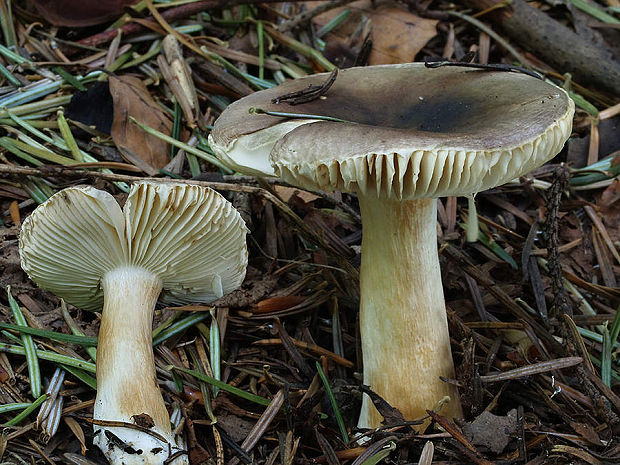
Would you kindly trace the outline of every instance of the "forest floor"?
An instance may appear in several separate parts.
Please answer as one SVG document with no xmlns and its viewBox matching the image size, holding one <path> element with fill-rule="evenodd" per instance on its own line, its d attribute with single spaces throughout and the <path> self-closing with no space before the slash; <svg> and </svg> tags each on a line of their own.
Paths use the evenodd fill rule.
<svg viewBox="0 0 620 465">
<path fill-rule="evenodd" d="M 576 0 L 522 2 L 349 0 L 280 2 L 247 0 L 142 1 L 131 7 L 118 2 L 58 1 L 15 2 L 0 0 L 0 423 L 0 463 L 101 465 L 106 460 L 93 442 L 92 412 L 96 391 L 94 352 L 101 314 L 81 310 L 38 288 L 21 269 L 18 240 L 22 223 L 38 205 L 63 188 L 87 184 L 108 192 L 124 203 L 130 183 L 147 178 L 167 178 L 214 187 L 238 208 L 248 228 L 249 267 L 242 289 L 211 304 L 156 308 L 154 326 L 157 380 L 192 464 L 282 463 L 374 465 L 380 461 L 401 464 L 620 464 L 620 370 L 618 338 L 620 331 L 620 78 L 620 2 Z M 572 136 L 560 154 L 546 165 L 510 183 L 476 195 L 481 239 L 466 242 L 467 198 L 438 199 L 438 245 L 456 375 L 464 417 L 453 421 L 433 407 L 420 432 L 383 404 L 384 425 L 374 430 L 358 430 L 362 372 L 358 317 L 361 220 L 355 194 L 304 191 L 274 178 L 259 179 L 220 168 L 206 139 L 216 118 L 234 100 L 290 79 L 337 68 L 427 60 L 468 61 L 523 66 L 568 91 L 576 104 Z M 215 390 L 205 372 L 238 389 Z M 144 125 L 169 135 L 172 143 L 144 130 Z M 94 4 L 112 11 L 98 16 Z"/>
</svg>

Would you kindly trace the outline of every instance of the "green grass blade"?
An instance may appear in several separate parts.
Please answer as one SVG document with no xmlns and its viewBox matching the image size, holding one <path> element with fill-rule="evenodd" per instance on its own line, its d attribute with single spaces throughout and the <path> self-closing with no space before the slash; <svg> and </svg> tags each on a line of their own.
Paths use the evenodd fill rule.
<svg viewBox="0 0 620 465">
<path fill-rule="evenodd" d="M 574 102 L 576 106 L 582 109 L 587 112 L 594 117 L 598 117 L 598 110 L 593 104 L 588 101 L 581 95 L 569 90 L 568 93 L 570 97 Z"/>
<path fill-rule="evenodd" d="M 391 452 L 395 450 L 396 446 L 396 442 L 391 441 L 370 457 L 359 465 L 375 465 L 387 457 Z"/>
<path fill-rule="evenodd" d="M 616 314 L 609 330 L 606 324 L 603 328 L 602 333 L 601 371 L 601 378 L 604 384 L 611 388 L 611 379 L 614 374 L 612 363 L 614 358 L 613 353 L 613 349 L 618 343 L 618 336 L 620 332 L 620 306 L 616 309 Z"/>
<path fill-rule="evenodd" d="M 220 338 L 220 332 L 214 309 L 213 308 L 210 312 L 212 319 L 209 331 L 209 352 L 211 368 L 214 376 L 217 380 L 221 380 Z M 214 391 L 214 395 L 217 395 L 219 389 L 215 388 Z"/>
<path fill-rule="evenodd" d="M 35 141 L 28 143 L 21 140 L 12 140 L 14 145 L 19 149 L 37 158 L 61 165 L 68 165 L 76 163 L 73 159 L 59 155 L 45 148 L 41 148 L 36 146 L 31 145 L 32 142 L 38 145 Z"/>
<path fill-rule="evenodd" d="M 62 365 L 62 368 L 84 383 L 88 386 L 97 391 L 97 386 L 96 379 L 84 371 L 78 368 L 73 367 L 66 365 Z"/>
<path fill-rule="evenodd" d="M 72 335 L 34 328 L 29 327 L 4 323 L 0 323 L 0 328 L 17 331 L 23 334 L 41 337 L 56 341 L 76 344 L 89 347 L 93 347 L 97 345 L 97 338 L 84 336 Z"/>
<path fill-rule="evenodd" d="M 30 335 L 22 333 L 21 338 L 24 347 L 30 381 L 31 390 L 33 397 L 38 398 L 41 394 L 41 377 L 36 348 Z M 10 286 L 7 286 L 7 292 L 9 304 L 18 326 L 27 327 L 27 322 L 18 304 L 12 296 Z"/>
<path fill-rule="evenodd" d="M 32 134 L 48 143 L 53 144 L 53 139 L 35 127 L 34 127 L 32 123 L 25 120 L 16 115 L 11 111 L 7 110 L 9 118 L 16 123 L 16 124 Z"/>
<path fill-rule="evenodd" d="M 15 115 L 29 115 L 38 112 L 47 111 L 48 113 L 57 107 L 65 105 L 69 103 L 72 97 L 70 94 L 65 96 L 57 97 L 24 104 L 18 106 L 12 107 L 10 111 Z M 0 118 L 8 118 L 8 109 L 0 109 Z"/>
<path fill-rule="evenodd" d="M 153 346 L 157 346 L 169 338 L 177 334 L 186 329 L 191 327 L 197 323 L 204 320 L 209 317 L 209 313 L 205 312 L 203 313 L 194 313 L 176 322 L 160 332 L 153 339 Z"/>
<path fill-rule="evenodd" d="M 69 149 L 74 159 L 79 163 L 84 162 L 84 158 L 74 138 L 70 128 L 64 116 L 64 112 L 60 109 L 57 113 L 57 120 L 60 131 L 66 145 Z"/>
<path fill-rule="evenodd" d="M 0 64 L 0 74 L 6 78 L 8 82 L 17 87 L 22 87 L 22 83 L 1 63 Z"/>
<path fill-rule="evenodd" d="M 150 47 L 148 51 L 142 55 L 135 56 L 134 59 L 125 63 L 121 67 L 121 69 L 125 69 L 131 67 L 139 65 L 149 60 L 160 52 L 161 48 L 161 40 L 154 40 Z"/>
<path fill-rule="evenodd" d="M 38 359 L 49 361 L 55 363 L 69 366 L 79 368 L 92 373 L 96 373 L 96 367 L 94 363 L 89 362 L 75 358 L 51 352 L 41 350 L 37 350 L 36 352 Z M 25 348 L 4 343 L 0 343 L 0 351 L 17 355 L 26 355 Z"/>
<path fill-rule="evenodd" d="M 342 417 L 340 413 L 338 405 L 328 380 L 319 362 L 317 360 L 316 366 L 319 376 L 324 386 L 335 416 L 335 418 L 342 436 L 344 442 L 347 444 L 349 443 L 349 439 L 347 431 Z"/>
<path fill-rule="evenodd" d="M 13 61 L 16 63 L 21 64 L 27 63 L 28 64 L 32 64 L 32 62 L 13 51 L 11 50 L 7 47 L 1 44 L 0 45 L 0 54 L 4 56 L 4 57 Z"/>
<path fill-rule="evenodd" d="M 44 394 L 39 396 L 36 400 L 15 417 L 4 424 L 4 426 L 13 426 L 18 424 L 37 408 L 46 400 L 47 396 Z"/>
<path fill-rule="evenodd" d="M 262 20 L 258 20 L 256 23 L 256 28 L 257 36 L 259 51 L 259 79 L 264 79 L 264 61 L 265 57 L 264 42 L 264 25 Z"/>
<path fill-rule="evenodd" d="M 620 334 L 620 305 L 616 308 L 616 313 L 610 329 L 610 335 L 611 337 L 612 345 L 616 345 L 618 341 L 618 337 Z"/>
<path fill-rule="evenodd" d="M 80 91 L 85 91 L 86 87 L 75 77 L 68 72 L 61 66 L 57 66 L 52 68 L 52 70 L 65 80 L 68 83 Z"/>
<path fill-rule="evenodd" d="M 327 34 L 331 32 L 342 24 L 351 14 L 351 10 L 347 8 L 339 13 L 332 19 L 323 26 L 316 31 L 315 35 L 317 38 L 321 38 Z"/>
<path fill-rule="evenodd" d="M 602 366 L 601 361 L 597 358 L 591 354 L 588 354 L 588 356 L 593 365 L 597 367 L 597 368 L 601 368 Z M 620 375 L 618 371 L 619 370 L 613 369 L 611 372 L 611 378 L 612 378 L 616 381 L 620 381 Z M 616 365 L 618 364 L 616 361 Z"/>
<path fill-rule="evenodd" d="M 0 146 L 17 157 L 22 159 L 36 166 L 40 166 L 45 164 L 28 154 L 22 151 L 15 146 L 13 139 L 6 137 L 0 137 Z"/>
<path fill-rule="evenodd" d="M 180 148 L 205 160 L 229 174 L 232 174 L 232 170 L 225 165 L 217 158 L 185 143 L 177 140 L 173 138 L 139 122 L 134 117 L 130 117 L 131 121 L 138 125 L 144 131 L 178 148 Z"/>
<path fill-rule="evenodd" d="M 224 391 L 258 404 L 266 406 L 270 405 L 270 400 L 266 398 L 247 392 L 227 384 L 214 378 L 196 371 L 170 365 L 166 368 L 169 370 L 177 370 L 190 375 L 206 383 L 208 383 Z"/>
<path fill-rule="evenodd" d="M 17 45 L 17 40 L 14 25 L 12 10 L 11 0 L 0 0 L 0 26 L 2 30 L 4 38 L 5 44 L 10 47 L 13 47 Z"/>
<path fill-rule="evenodd" d="M 10 404 L 6 404 L 0 405 L 0 414 L 8 413 L 9 412 L 18 410 L 22 410 L 30 406 L 32 404 L 30 403 L 8 403 Z"/>
<path fill-rule="evenodd" d="M 583 11 L 589 15 L 595 18 L 604 23 L 616 25 L 620 24 L 620 20 L 610 15 L 603 10 L 583 0 L 570 0 L 571 3 L 577 8 Z"/>
<path fill-rule="evenodd" d="M 63 317 L 65 321 L 74 335 L 77 336 L 85 337 L 84 333 L 81 330 L 77 324 L 73 319 L 70 314 L 65 303 L 64 299 L 61 299 L 61 308 Z M 92 346 L 88 346 L 90 347 L 85 347 L 85 350 L 89 355 L 93 361 L 96 361 L 96 349 Z M 92 338 L 95 339 L 95 343 L 97 342 L 97 338 Z"/>
<path fill-rule="evenodd" d="M 34 178 L 31 178 L 25 181 L 22 181 L 22 188 L 28 192 L 31 197 L 37 204 L 41 204 L 45 202 L 49 197 L 33 182 Z"/>
<path fill-rule="evenodd" d="M 609 387 L 611 386 L 612 358 L 612 351 L 613 341 L 611 338 L 610 333 L 606 325 L 604 325 L 602 332 L 603 341 L 601 355 L 601 378 L 604 384 Z"/>
<path fill-rule="evenodd" d="M 480 242 L 497 256 L 508 264 L 514 269 L 516 270 L 518 269 L 518 265 L 514 259 L 498 244 L 493 240 L 489 238 L 486 234 L 479 230 L 478 239 Z M 464 223 L 458 223 L 466 232 L 468 228 L 468 224 Z"/>
</svg>

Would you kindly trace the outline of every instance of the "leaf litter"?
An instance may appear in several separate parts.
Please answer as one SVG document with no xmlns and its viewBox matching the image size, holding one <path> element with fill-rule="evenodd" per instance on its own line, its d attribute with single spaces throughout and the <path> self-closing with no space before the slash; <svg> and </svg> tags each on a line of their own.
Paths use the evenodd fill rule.
<svg viewBox="0 0 620 465">
<path fill-rule="evenodd" d="M 370 465 L 383 461 L 398 463 L 617 463 L 620 459 L 618 334 L 620 213 L 616 127 L 620 118 L 619 96 L 586 81 L 573 82 L 565 69 L 553 69 L 515 40 L 516 54 L 571 91 L 579 106 L 569 146 L 549 164 L 512 183 L 477 196 L 482 241 L 469 245 L 462 226 L 469 212 L 463 199 L 440 199 L 438 239 L 457 379 L 466 418 L 456 424 L 441 415 L 441 406 L 429 406 L 430 426 L 416 434 L 398 411 L 378 397 L 374 403 L 386 420 L 378 430 L 360 431 L 355 427 L 361 398 L 361 372 L 357 320 L 361 228 L 355 195 L 305 192 L 273 179 L 259 180 L 218 170 L 206 140 L 211 124 L 228 104 L 251 92 L 315 72 L 368 63 L 419 61 L 430 58 L 458 61 L 474 50 L 477 63 L 513 63 L 515 56 L 504 51 L 502 31 L 492 16 L 481 15 L 484 29 L 478 29 L 463 4 L 382 1 L 372 2 L 143 1 L 117 12 L 106 24 L 86 28 L 50 26 L 27 4 L 0 0 L 0 286 L 1 321 L 40 331 L 30 334 L 8 325 L 0 330 L 0 419 L 5 426 L 0 437 L 0 458 L 7 463 L 104 464 L 91 439 L 95 351 L 78 338 L 97 335 L 100 315 L 82 311 L 37 288 L 20 269 L 17 245 L 20 223 L 36 206 L 62 187 L 88 183 L 123 198 L 128 184 L 147 177 L 185 179 L 218 189 L 241 210 L 249 228 L 250 267 L 243 287 L 211 304 L 157 309 L 154 329 L 158 383 L 189 450 L 191 463 L 350 463 Z M 536 4 L 537 8 L 560 25 L 570 23 L 573 14 L 556 5 Z M 43 396 L 33 396 L 34 367 L 40 370 Z M 91 21 L 89 9 L 77 9 L 71 21 Z M 595 35 L 599 44 L 618 30 L 604 28 Z M 172 146 L 134 121 L 172 138 Z M 560 184 L 560 163 L 568 165 L 568 181 Z M 619 6 L 608 0 L 609 17 L 616 18 Z M 579 12 L 579 29 L 592 28 Z M 24 350 L 24 338 L 33 342 L 35 350 Z M 50 337 L 52 331 L 79 339 Z"/>
</svg>

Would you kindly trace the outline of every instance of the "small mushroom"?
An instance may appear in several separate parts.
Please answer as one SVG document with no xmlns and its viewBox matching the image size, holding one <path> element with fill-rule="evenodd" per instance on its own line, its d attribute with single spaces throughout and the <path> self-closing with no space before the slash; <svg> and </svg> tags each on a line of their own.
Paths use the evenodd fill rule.
<svg viewBox="0 0 620 465">
<path fill-rule="evenodd" d="M 439 379 L 455 377 L 437 251 L 436 198 L 442 196 L 466 196 L 505 183 L 545 163 L 560 151 L 571 132 L 574 104 L 562 89 L 524 74 L 451 67 L 429 69 L 419 63 L 343 69 L 331 88 L 320 98 L 299 105 L 277 104 L 287 94 L 325 83 L 327 74 L 315 75 L 252 94 L 230 105 L 216 122 L 209 141 L 218 156 L 238 170 L 279 176 L 289 183 L 312 190 L 339 190 L 357 193 L 363 220 L 362 261 L 360 273 L 360 319 L 365 383 L 403 413 L 406 419 L 419 418 L 448 395 L 452 401 L 440 412 L 455 418 L 462 414 L 456 387 Z M 358 426 L 377 427 L 381 418 L 365 395 Z M 286 113 L 289 117 L 275 116 L 273 112 Z"/>
<path fill-rule="evenodd" d="M 25 220 L 19 240 L 22 267 L 34 282 L 76 306 L 86 310 L 103 310 L 98 338 L 97 361 L 97 393 L 94 409 L 94 441 L 112 464 L 180 465 L 189 463 L 186 455 L 178 448 L 173 438 L 169 416 L 156 380 L 152 340 L 153 313 L 158 298 L 173 303 L 210 302 L 237 288 L 244 279 L 247 263 L 246 228 L 238 212 L 220 194 L 210 189 L 187 184 L 142 182 L 133 185 L 123 209 L 109 193 L 90 187 L 72 187 L 60 191 L 39 207 Z M 118 426 L 113 422 L 124 422 L 130 426 Z M 178 458 L 168 461 L 176 453 Z"/>
</svg>

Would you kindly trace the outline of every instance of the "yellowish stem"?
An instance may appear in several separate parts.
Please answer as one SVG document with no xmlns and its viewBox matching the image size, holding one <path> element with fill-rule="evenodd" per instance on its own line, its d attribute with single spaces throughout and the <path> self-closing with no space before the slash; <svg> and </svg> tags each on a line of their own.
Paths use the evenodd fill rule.
<svg viewBox="0 0 620 465">
<path fill-rule="evenodd" d="M 408 421 L 425 415 L 427 409 L 433 409 L 446 395 L 452 399 L 440 412 L 449 417 L 458 417 L 462 415 L 456 387 L 440 380 L 440 376 L 453 379 L 454 372 L 437 249 L 436 228 L 436 199 L 401 201 L 382 200 L 359 195 L 363 226 L 362 259 L 360 276 L 361 298 L 360 318 L 364 371 L 364 383 L 398 409 Z M 359 427 L 377 427 L 382 418 L 365 395 L 359 422 Z"/>
<path fill-rule="evenodd" d="M 148 428 L 148 432 L 133 428 L 95 424 L 95 437 L 94 442 L 113 465 L 163 465 L 178 449 L 172 435 L 169 416 L 156 379 L 152 340 L 152 322 L 155 305 L 162 288 L 162 280 L 142 268 L 126 267 L 106 273 L 102 281 L 104 293 L 104 306 L 98 339 L 97 360 L 97 393 L 94 409 L 94 419 L 135 424 Z M 187 455 L 182 455 L 173 461 L 169 465 L 187 465 Z M 150 427 L 150 419 L 155 426 Z"/>
</svg>

